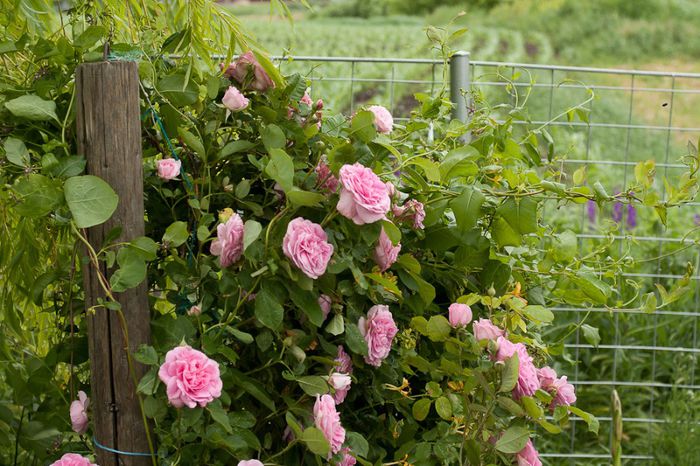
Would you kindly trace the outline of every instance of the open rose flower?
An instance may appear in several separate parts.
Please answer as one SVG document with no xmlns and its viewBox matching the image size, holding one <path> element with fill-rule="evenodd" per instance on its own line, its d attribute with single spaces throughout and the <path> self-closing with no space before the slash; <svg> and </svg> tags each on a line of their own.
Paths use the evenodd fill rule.
<svg viewBox="0 0 700 466">
<path fill-rule="evenodd" d="M 489 319 L 485 319 L 481 318 L 473 323 L 473 329 L 474 335 L 477 341 L 486 340 L 495 340 L 499 337 L 505 335 L 505 330 L 502 329 L 494 325 Z"/>
<path fill-rule="evenodd" d="M 328 381 L 329 385 L 333 387 L 335 391 L 333 395 L 336 404 L 341 404 L 346 397 L 350 389 L 351 383 L 352 382 L 351 377 L 347 374 L 335 372 L 329 376 Z"/>
<path fill-rule="evenodd" d="M 322 311 L 324 319 L 325 320 L 328 316 L 331 310 L 332 306 L 332 299 L 328 296 L 324 294 L 321 294 L 318 299 L 318 303 Z"/>
<path fill-rule="evenodd" d="M 164 180 L 171 180 L 175 178 L 180 175 L 181 165 L 181 161 L 171 158 L 167 158 L 156 161 L 157 173 L 160 178 Z"/>
<path fill-rule="evenodd" d="M 50 466 L 98 466 L 95 464 L 90 462 L 90 460 L 80 455 L 72 453 L 66 453 L 58 460 L 50 464 Z"/>
<path fill-rule="evenodd" d="M 243 247 L 244 225 L 240 216 L 236 213 L 233 213 L 225 222 L 217 226 L 217 238 L 211 243 L 210 250 L 212 254 L 219 257 L 221 267 L 226 268 L 239 260 L 243 252 Z"/>
<path fill-rule="evenodd" d="M 379 367 L 390 352 L 394 338 L 398 331 L 388 306 L 384 305 L 374 305 L 368 312 L 367 317 L 361 317 L 358 323 L 359 329 L 367 344 L 368 348 L 368 355 L 364 358 L 368 364 Z"/>
<path fill-rule="evenodd" d="M 345 430 L 342 426 L 340 420 L 340 416 L 336 409 L 336 403 L 330 395 L 326 394 L 316 398 L 313 410 L 315 426 L 321 431 L 330 445 L 329 459 L 334 454 L 339 452 L 345 440 Z"/>
<path fill-rule="evenodd" d="M 251 459 L 249 460 L 245 460 L 241 461 L 236 465 L 239 466 L 264 466 L 263 463 L 256 459 Z"/>
<path fill-rule="evenodd" d="M 220 377 L 219 366 L 217 362 L 209 358 L 203 353 L 188 346 L 180 346 L 171 350 L 166 354 L 166 358 L 158 373 L 160 379 L 166 386 L 166 390 L 169 401 L 174 407 L 180 408 L 186 406 L 194 409 L 197 405 L 204 407 L 215 399 L 221 396 L 222 382 Z"/>
<path fill-rule="evenodd" d="M 353 374 L 353 366 L 351 357 L 346 353 L 342 345 L 338 345 L 337 355 L 335 359 L 335 367 L 338 372 L 349 374 Z"/>
<path fill-rule="evenodd" d="M 519 466 L 542 466 L 541 460 L 539 459 L 539 455 L 533 444 L 529 439 L 525 446 L 521 451 L 516 454 L 517 464 Z"/>
<path fill-rule="evenodd" d="M 382 228 L 373 256 L 375 261 L 379 266 L 381 272 L 384 272 L 390 268 L 396 261 L 401 250 L 401 245 L 400 243 L 395 246 L 386 234 L 383 228 Z"/>
<path fill-rule="evenodd" d="M 84 434 L 87 430 L 89 422 L 88 419 L 87 411 L 89 404 L 89 399 L 84 391 L 78 391 L 78 399 L 73 401 L 70 406 L 70 417 L 73 430 L 79 434 Z"/>
<path fill-rule="evenodd" d="M 339 182 L 337 178 L 333 174 L 330 169 L 327 163 L 322 159 L 315 168 L 315 172 L 317 175 L 317 186 L 322 190 L 328 193 L 335 193 L 337 190 Z"/>
<path fill-rule="evenodd" d="M 299 217 L 292 220 L 289 224 L 283 240 L 283 252 L 304 274 L 313 279 L 317 279 L 325 273 L 326 269 L 334 250 L 333 245 L 328 242 L 326 233 L 321 226 L 303 218 Z"/>
<path fill-rule="evenodd" d="M 540 386 L 536 367 L 534 366 L 533 361 L 524 344 L 520 343 L 513 343 L 501 335 L 497 340 L 498 350 L 495 356 L 496 361 L 504 362 L 517 354 L 519 362 L 519 367 L 518 380 L 513 391 L 513 397 L 517 400 L 524 396 L 532 396 Z"/>
<path fill-rule="evenodd" d="M 372 223 L 385 218 L 390 208 L 390 198 L 386 186 L 372 170 L 358 163 L 351 165 L 344 165 L 340 170 L 341 191 L 337 209 L 341 214 L 358 225 Z"/>
<path fill-rule="evenodd" d="M 373 105 L 366 109 L 374 114 L 374 124 L 377 132 L 384 134 L 390 134 L 393 128 L 393 118 L 390 112 L 383 106 Z"/>
<path fill-rule="evenodd" d="M 471 309 L 468 305 L 459 303 L 454 303 L 449 306 L 448 311 L 449 321 L 450 325 L 454 328 L 461 327 L 465 327 L 472 319 L 472 313 Z"/>
<path fill-rule="evenodd" d="M 264 92 L 276 86 L 270 77 L 265 71 L 256 58 L 252 51 L 248 51 L 243 54 L 234 62 L 229 65 L 225 70 L 224 75 L 239 82 L 246 89 L 252 89 L 260 92 Z"/>
<path fill-rule="evenodd" d="M 557 406 L 567 406 L 576 402 L 575 387 L 567 381 L 567 376 L 563 376 L 558 379 L 556 372 L 551 368 L 546 366 L 538 370 L 538 376 L 541 388 L 550 393 L 553 397 L 550 407 L 552 410 Z"/>
<path fill-rule="evenodd" d="M 226 108 L 232 112 L 237 112 L 243 110 L 249 106 L 249 100 L 234 86 L 230 86 L 225 93 L 222 99 L 222 103 Z"/>
<path fill-rule="evenodd" d="M 357 461 L 355 457 L 350 454 L 350 449 L 346 447 L 341 452 L 341 458 L 337 464 L 337 466 L 352 466 L 356 465 Z"/>
</svg>

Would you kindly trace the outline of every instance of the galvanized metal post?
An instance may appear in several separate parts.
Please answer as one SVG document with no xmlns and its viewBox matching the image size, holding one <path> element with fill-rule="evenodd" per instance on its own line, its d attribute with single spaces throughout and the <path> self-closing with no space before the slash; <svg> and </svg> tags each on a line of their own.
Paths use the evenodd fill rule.
<svg viewBox="0 0 700 466">
<path fill-rule="evenodd" d="M 469 101 L 470 79 L 470 60 L 469 52 L 461 51 L 456 51 L 450 58 L 450 97 L 453 104 L 452 117 L 464 123 L 469 122 Z M 466 143 L 469 139 L 469 135 L 463 137 Z"/>
</svg>

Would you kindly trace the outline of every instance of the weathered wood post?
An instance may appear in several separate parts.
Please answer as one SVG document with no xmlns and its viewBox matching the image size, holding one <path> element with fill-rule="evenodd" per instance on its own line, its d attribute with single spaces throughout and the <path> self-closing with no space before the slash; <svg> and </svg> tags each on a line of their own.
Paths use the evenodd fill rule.
<svg viewBox="0 0 700 466">
<path fill-rule="evenodd" d="M 115 61 L 83 64 L 78 67 L 76 78 L 76 128 L 79 154 L 86 156 L 88 173 L 102 178 L 113 187 L 120 199 L 113 217 L 104 224 L 88 229 L 88 241 L 97 249 L 101 246 L 106 235 L 115 227 L 122 227 L 120 241 L 127 241 L 144 234 L 143 184 L 138 70 L 136 62 Z M 100 307 L 95 313 L 88 313 L 89 350 L 90 354 L 92 399 L 91 405 L 95 440 L 109 449 L 134 453 L 149 453 L 149 447 L 134 384 L 130 375 L 126 357 L 124 337 L 117 313 Z M 126 320 L 132 353 L 139 345 L 150 342 L 150 318 L 146 283 L 138 287 L 115 295 L 121 305 Z M 144 466 L 152 464 L 150 457 L 119 454 L 97 447 L 97 463 L 101 466 Z M 85 266 L 84 280 L 87 309 L 95 305 L 104 294 L 93 268 Z M 136 377 L 140 379 L 145 371 L 145 367 L 135 362 Z M 103 275 L 110 277 L 103 263 Z"/>
</svg>

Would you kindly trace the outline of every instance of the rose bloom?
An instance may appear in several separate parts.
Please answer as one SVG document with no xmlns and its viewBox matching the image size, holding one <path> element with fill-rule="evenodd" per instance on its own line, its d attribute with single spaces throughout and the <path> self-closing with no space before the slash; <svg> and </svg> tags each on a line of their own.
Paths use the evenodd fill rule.
<svg viewBox="0 0 700 466">
<path fill-rule="evenodd" d="M 66 453 L 58 460 L 50 464 L 50 466 L 97 466 L 96 464 L 92 463 L 86 458 L 80 455 L 72 453 Z"/>
<path fill-rule="evenodd" d="M 335 359 L 335 366 L 338 372 L 349 374 L 353 374 L 353 366 L 351 357 L 346 353 L 342 345 L 338 345 L 337 355 Z"/>
<path fill-rule="evenodd" d="M 335 391 L 333 397 L 336 404 L 341 404 L 346 397 L 350 389 L 351 383 L 352 382 L 351 377 L 347 374 L 335 372 L 329 376 L 328 381 L 329 385 L 333 387 Z"/>
<path fill-rule="evenodd" d="M 89 399 L 84 391 L 78 391 L 78 399 L 73 401 L 70 406 L 70 417 L 73 430 L 79 434 L 84 434 L 87 430 L 89 422 L 88 420 L 87 411 L 89 404 Z"/>
<path fill-rule="evenodd" d="M 384 305 L 374 305 L 368 312 L 367 317 L 361 317 L 358 323 L 359 329 L 364 338 L 367 343 L 368 349 L 368 355 L 364 358 L 368 364 L 379 367 L 390 352 L 393 340 L 398 331 L 388 306 Z"/>
<path fill-rule="evenodd" d="M 264 466 L 263 463 L 256 459 L 251 459 L 249 460 L 244 460 L 239 462 L 237 466 Z"/>
<path fill-rule="evenodd" d="M 162 179 L 166 180 L 171 180 L 179 176 L 181 168 L 181 161 L 171 158 L 167 158 L 156 161 L 157 171 L 158 176 Z"/>
<path fill-rule="evenodd" d="M 210 250 L 212 254 L 219 257 L 221 267 L 226 268 L 239 260 L 243 252 L 243 247 L 244 225 L 242 219 L 237 213 L 233 213 L 225 222 L 217 226 L 217 238 L 211 243 Z"/>
<path fill-rule="evenodd" d="M 330 445 L 329 457 L 339 452 L 345 440 L 345 430 L 342 426 L 340 420 L 340 416 L 336 409 L 335 401 L 330 395 L 326 394 L 317 398 L 313 410 L 315 426 L 321 431 Z"/>
<path fill-rule="evenodd" d="M 322 311 L 324 319 L 325 320 L 328 316 L 331 310 L 332 305 L 332 301 L 330 297 L 324 294 L 321 294 L 318 299 L 318 303 Z"/>
<path fill-rule="evenodd" d="M 171 350 L 166 354 L 166 358 L 158 373 L 160 379 L 166 386 L 166 390 L 169 401 L 174 407 L 179 408 L 186 406 L 193 409 L 198 405 L 203 407 L 221 395 L 222 385 L 218 363 L 208 357 L 203 353 L 188 346 L 180 346 Z"/>
<path fill-rule="evenodd" d="M 333 174 L 330 169 L 330 168 L 324 160 L 321 160 L 315 168 L 315 172 L 317 175 L 317 186 L 324 191 L 328 193 L 335 193 L 337 190 L 339 182 L 337 178 Z"/>
<path fill-rule="evenodd" d="M 473 323 L 473 329 L 474 335 L 477 341 L 486 340 L 495 340 L 499 337 L 505 335 L 505 330 L 502 329 L 494 325 L 489 319 L 485 319 L 481 318 Z"/>
<path fill-rule="evenodd" d="M 334 246 L 327 241 L 327 235 L 320 225 L 314 223 L 308 220 L 299 217 L 294 219 L 289 223 L 286 234 L 283 239 L 283 252 L 304 274 L 313 279 L 317 279 L 325 273 L 328 264 L 334 251 Z"/>
<path fill-rule="evenodd" d="M 533 444 L 529 439 L 525 446 L 521 451 L 516 454 L 517 464 L 519 466 L 543 466 L 539 458 L 539 455 Z"/>
<path fill-rule="evenodd" d="M 465 327 L 472 319 L 472 313 L 471 309 L 468 305 L 459 303 L 454 303 L 449 306 L 448 310 L 449 316 L 449 321 L 450 325 L 454 328 L 461 327 Z"/>
<path fill-rule="evenodd" d="M 230 86 L 225 93 L 222 99 L 222 104 L 229 110 L 233 112 L 237 112 L 243 110 L 249 106 L 249 100 L 234 86 Z"/>
<path fill-rule="evenodd" d="M 199 305 L 193 305 L 188 309 L 187 314 L 190 316 L 199 316 L 201 313 L 201 306 Z"/>
<path fill-rule="evenodd" d="M 346 447 L 341 452 L 342 456 L 340 460 L 337 464 L 337 466 L 352 466 L 356 465 L 357 461 L 356 461 L 355 457 L 350 454 L 350 449 Z"/>
<path fill-rule="evenodd" d="M 384 272 L 390 268 L 392 264 L 396 262 L 398 255 L 401 250 L 401 245 L 400 243 L 395 246 L 393 244 L 382 228 L 373 256 L 376 263 L 379 265 L 381 272 Z"/>
<path fill-rule="evenodd" d="M 374 123 L 375 127 L 378 132 L 384 134 L 388 134 L 392 132 L 393 126 L 393 118 L 390 112 L 383 106 L 373 105 L 366 109 L 374 114 Z"/>
<path fill-rule="evenodd" d="M 412 221 L 414 229 L 424 229 L 424 226 L 423 222 L 426 216 L 423 204 L 415 199 L 411 199 L 406 202 L 404 215 L 408 220 Z"/>
<path fill-rule="evenodd" d="M 562 376 L 561 378 L 557 378 L 557 374 L 552 368 L 545 366 L 537 371 L 537 373 L 541 388 L 550 393 L 553 397 L 550 407 L 552 410 L 557 406 L 568 406 L 576 402 L 575 387 L 570 383 L 568 383 L 567 376 Z"/>
<path fill-rule="evenodd" d="M 351 165 L 344 165 L 340 170 L 340 181 L 342 185 L 337 210 L 344 216 L 358 225 L 372 223 L 385 218 L 390 208 L 390 198 L 386 186 L 372 170 L 358 163 Z"/>
<path fill-rule="evenodd" d="M 497 340 L 498 348 L 495 358 L 497 361 L 504 362 L 509 359 L 515 354 L 518 353 L 519 367 L 518 380 L 513 392 L 513 397 L 517 400 L 524 396 L 532 396 L 540 386 L 536 368 L 524 344 L 520 343 L 512 343 L 503 336 L 499 336 Z"/>
<path fill-rule="evenodd" d="M 302 104 L 306 105 L 310 107 L 313 105 L 313 102 L 307 90 L 304 94 L 302 98 L 300 99 L 299 103 Z"/>
<path fill-rule="evenodd" d="M 229 65 L 224 73 L 224 75 L 239 82 L 240 84 L 245 85 L 245 88 L 263 92 L 275 87 L 275 84 L 257 60 L 251 50 L 243 54 L 234 62 Z"/>
</svg>

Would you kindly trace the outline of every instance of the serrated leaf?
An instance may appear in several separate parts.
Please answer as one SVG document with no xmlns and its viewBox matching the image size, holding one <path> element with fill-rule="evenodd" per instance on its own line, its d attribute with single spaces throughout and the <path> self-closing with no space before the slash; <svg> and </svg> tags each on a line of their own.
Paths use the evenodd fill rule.
<svg viewBox="0 0 700 466">
<path fill-rule="evenodd" d="M 418 421 L 422 421 L 428 416 L 432 401 L 430 398 L 421 398 L 413 404 L 412 409 L 412 413 L 414 418 Z"/>
<path fill-rule="evenodd" d="M 452 418 L 452 405 L 449 399 L 445 396 L 441 396 L 435 400 L 435 407 L 436 411 L 441 418 L 449 422 Z"/>
<path fill-rule="evenodd" d="M 514 353 L 512 357 L 505 361 L 505 363 L 503 366 L 502 372 L 500 392 L 509 392 L 513 390 L 517 384 L 519 371 L 519 358 L 517 353 Z"/>
</svg>

